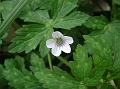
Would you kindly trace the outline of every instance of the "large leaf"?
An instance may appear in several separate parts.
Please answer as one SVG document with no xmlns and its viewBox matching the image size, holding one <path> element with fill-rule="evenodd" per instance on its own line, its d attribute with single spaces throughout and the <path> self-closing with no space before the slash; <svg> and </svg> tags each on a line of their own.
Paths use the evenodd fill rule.
<svg viewBox="0 0 120 89">
<path fill-rule="evenodd" d="M 9 82 L 9 86 L 10 85 L 16 89 L 44 89 L 38 81 L 31 72 L 27 70 L 24 68 L 22 71 L 20 70 L 15 66 L 17 66 L 17 62 L 16 64 L 15 60 L 11 59 L 7 59 L 5 62 L 5 70 L 4 68 L 3 73 L 5 77 Z M 18 60 L 18 58 L 20 62 L 21 60 L 21 59 L 17 57 L 16 59 Z"/>
<path fill-rule="evenodd" d="M 74 79 L 68 74 L 64 71 L 63 71 L 60 69 L 55 67 L 54 70 L 55 71 L 53 71 L 46 69 L 44 64 L 43 59 L 39 58 L 36 54 L 32 54 L 31 58 L 31 62 L 32 64 L 31 68 L 36 77 L 39 81 L 40 82 L 44 84 L 42 85 L 46 88 L 51 89 L 86 89 L 86 87 L 82 84 L 79 82 L 75 81 L 75 79 Z"/>
<path fill-rule="evenodd" d="M 116 68 L 120 68 L 120 46 L 119 48 L 120 44 L 120 21 L 115 21 L 111 23 L 112 24 L 107 25 L 105 29 L 105 33 L 103 37 L 107 42 L 112 50 L 112 54 L 111 54 L 113 58 L 112 58 L 114 62 L 114 67 Z"/>
<path fill-rule="evenodd" d="M 9 51 L 13 53 L 15 52 L 19 52 L 17 53 L 24 51 L 27 53 L 36 48 L 40 42 L 45 36 L 46 39 L 47 34 L 49 37 L 48 33 L 49 34 L 53 31 L 51 29 L 47 29 L 44 27 L 38 24 L 39 25 L 30 25 L 24 26 L 17 31 L 16 34 L 18 35 L 11 41 L 13 42 L 9 47 L 10 50 Z"/>
<path fill-rule="evenodd" d="M 91 59 L 88 58 L 88 55 L 86 49 L 80 45 L 78 45 L 76 49 L 76 52 L 74 54 L 74 60 L 75 61 L 71 62 L 70 63 L 71 70 L 75 77 L 76 77 L 83 81 L 86 79 L 84 78 L 88 78 L 90 75 L 90 74 L 92 67 L 92 63 Z"/>
<path fill-rule="evenodd" d="M 54 27 L 57 28 L 70 29 L 77 26 L 81 26 L 84 22 L 85 24 L 85 21 L 90 17 L 86 14 L 81 12 L 74 12 L 69 15 L 65 17 L 57 19 L 57 21 L 55 23 Z"/>
<path fill-rule="evenodd" d="M 86 45 L 85 43 L 86 49 L 87 49 L 89 54 L 92 55 L 93 53 L 93 58 L 98 58 L 95 60 L 96 62 L 95 61 L 96 64 L 95 65 L 99 66 L 99 65 L 103 66 L 101 65 L 106 66 L 107 66 L 111 64 L 112 64 L 112 56 L 111 52 L 112 54 L 110 47 L 108 46 L 110 45 L 106 43 L 108 42 L 104 40 L 106 39 L 102 38 L 104 37 L 100 35 L 92 36 L 86 36 L 88 35 L 84 36 L 85 40 Z M 103 65 L 101 62 L 101 64 L 98 62 L 97 61 L 107 61 L 107 62 L 105 62 L 106 64 L 107 65 Z M 108 62 L 109 61 L 109 63 L 107 63 Z M 97 60 L 98 59 L 100 60 Z"/>
<path fill-rule="evenodd" d="M 92 78 L 86 81 L 87 85 L 92 85 L 93 82 L 93 86 L 96 82 L 97 84 L 101 78 L 106 70 L 110 70 L 114 69 L 114 73 L 111 73 L 114 75 L 110 75 L 114 78 L 117 78 L 115 77 L 119 76 L 120 60 L 120 51 L 119 47 L 120 43 L 120 23 L 119 21 L 115 21 L 111 23 L 106 26 L 105 25 L 104 33 L 98 34 L 100 35 L 84 36 L 85 40 L 85 46 L 88 51 L 90 55 L 92 55 L 94 66 L 93 76 L 90 77 Z M 95 82 L 93 81 L 95 78 Z M 115 72 L 118 71 L 117 73 Z"/>
</svg>

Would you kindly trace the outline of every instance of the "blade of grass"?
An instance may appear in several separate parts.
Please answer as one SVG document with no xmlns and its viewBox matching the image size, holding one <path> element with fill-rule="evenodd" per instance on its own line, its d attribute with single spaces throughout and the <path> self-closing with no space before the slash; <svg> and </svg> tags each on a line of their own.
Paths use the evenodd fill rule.
<svg viewBox="0 0 120 89">
<path fill-rule="evenodd" d="M 8 28 L 10 25 L 16 18 L 19 14 L 23 8 L 27 3 L 29 0 L 19 0 L 19 1 L 16 5 L 8 16 L 3 22 L 0 27 L 0 38 L 3 36 L 6 31 L 8 31 Z"/>
</svg>

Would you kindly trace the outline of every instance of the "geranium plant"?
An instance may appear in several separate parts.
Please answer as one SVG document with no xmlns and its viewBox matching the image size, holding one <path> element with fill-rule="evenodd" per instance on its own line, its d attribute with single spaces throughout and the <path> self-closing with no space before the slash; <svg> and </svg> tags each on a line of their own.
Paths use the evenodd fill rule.
<svg viewBox="0 0 120 89">
<path fill-rule="evenodd" d="M 0 0 L 0 89 L 120 89 L 120 27 L 120 0 Z"/>
</svg>

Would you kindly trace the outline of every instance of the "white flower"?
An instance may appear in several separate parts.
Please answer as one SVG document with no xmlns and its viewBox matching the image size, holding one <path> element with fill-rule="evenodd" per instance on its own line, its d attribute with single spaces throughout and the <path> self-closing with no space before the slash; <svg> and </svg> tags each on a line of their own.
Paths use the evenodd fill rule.
<svg viewBox="0 0 120 89">
<path fill-rule="evenodd" d="M 59 56 L 60 55 L 62 51 L 66 53 L 70 53 L 71 52 L 71 48 L 69 44 L 72 44 L 73 42 L 73 38 L 68 36 L 63 36 L 63 34 L 61 32 L 57 31 L 56 31 L 52 33 L 52 38 L 54 39 L 50 39 L 46 41 L 46 45 L 48 48 L 52 48 L 52 54 L 55 56 Z"/>
</svg>

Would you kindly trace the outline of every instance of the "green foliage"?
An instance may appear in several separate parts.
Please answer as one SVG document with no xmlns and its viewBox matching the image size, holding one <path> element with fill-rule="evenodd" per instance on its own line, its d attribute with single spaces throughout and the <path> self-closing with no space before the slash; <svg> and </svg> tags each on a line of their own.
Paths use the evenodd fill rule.
<svg viewBox="0 0 120 89">
<path fill-rule="evenodd" d="M 84 25 L 89 28 L 92 28 L 94 30 L 98 29 L 99 30 L 104 29 L 104 28 L 108 23 L 107 19 L 103 16 L 93 16 L 95 17 L 90 17 L 86 22 Z"/>
<path fill-rule="evenodd" d="M 62 88 L 67 89 L 71 89 L 69 88 L 74 89 L 86 89 L 86 87 L 82 84 L 79 82 L 78 82 L 67 73 L 64 71 L 56 67 L 54 67 L 54 71 L 49 71 L 51 70 L 46 69 L 42 59 L 40 59 L 37 55 L 33 54 L 32 54 L 31 58 L 31 62 L 32 64 L 31 68 L 37 79 L 42 83 L 44 84 L 42 85 L 46 88 L 50 89 L 54 89 L 58 88 L 59 89 L 64 89 Z M 34 60 L 35 59 L 37 60 Z"/>
<path fill-rule="evenodd" d="M 119 5 L 120 5 L 120 1 L 118 0 L 114 0 L 114 3 L 118 4 Z"/>
<path fill-rule="evenodd" d="M 7 59 L 5 62 L 5 71 L 4 69 L 3 73 L 5 77 L 9 82 L 9 86 L 10 85 L 16 89 L 45 89 L 41 87 L 41 85 L 31 72 L 25 69 L 24 61 L 23 58 L 19 57 L 16 57 L 15 60 L 11 59 Z M 21 70 L 20 68 L 21 66 Z"/>
<path fill-rule="evenodd" d="M 119 67 L 120 63 L 119 60 L 120 62 L 119 55 L 120 51 L 118 45 L 119 47 L 119 40 L 120 36 L 119 31 L 120 27 L 120 23 L 119 21 L 115 21 L 111 23 L 105 27 L 104 32 L 103 34 L 97 35 L 91 37 L 89 36 L 84 36 L 84 37 L 86 41 L 84 42 L 88 43 L 84 46 L 89 50 L 87 51 L 91 54 L 95 54 L 93 56 L 94 66 L 96 67 L 96 71 L 99 70 L 100 70 L 101 73 L 98 74 L 100 74 L 105 71 L 105 69 L 111 70 L 115 70 L 113 71 L 117 74 L 114 75 L 114 77 L 119 75 L 119 72 L 116 72 L 119 70 L 120 66 Z"/>
<path fill-rule="evenodd" d="M 32 22 L 41 23 L 45 24 L 49 19 L 48 11 L 46 10 L 38 10 L 34 11 L 26 11 L 26 12 L 22 14 L 20 18 L 27 22 Z"/>
<path fill-rule="evenodd" d="M 120 42 L 120 0 L 0 0 L 0 89 L 120 89 L 120 46 L 119 48 Z M 73 37 L 74 43 L 70 45 L 71 49 L 71 53 L 67 54 L 62 52 L 60 57 L 55 57 L 49 52 L 53 51 L 46 47 L 46 41 L 52 38 L 52 33 L 55 31 L 60 31 L 63 35 Z M 70 43 L 64 39 L 63 42 Z M 110 8 L 109 10 L 105 11 L 106 8 Z M 55 41 L 57 39 L 53 38 Z M 65 45 L 60 46 L 64 47 Z M 67 50 L 67 47 L 64 48 Z"/>
<path fill-rule="evenodd" d="M 85 24 L 85 21 L 90 17 L 84 13 L 80 12 L 74 12 L 69 15 L 65 17 L 58 19 L 57 20 L 54 27 L 56 28 L 60 28 L 67 29 L 73 28 L 77 26 L 81 26 L 84 22 Z"/>
<path fill-rule="evenodd" d="M 48 30 L 41 25 L 40 24 L 36 25 L 33 24 L 33 25 L 24 26 L 24 27 L 20 29 L 16 32 L 17 34 L 17 35 L 13 40 L 13 44 L 11 44 L 9 48 L 11 53 L 12 51 L 13 53 L 16 52 L 20 53 L 21 52 L 25 50 L 26 53 L 30 52 L 32 49 L 35 49 L 43 38 L 47 38 L 46 39 L 50 37 L 49 33 L 50 34 L 51 33 L 51 29 Z"/>
<path fill-rule="evenodd" d="M 11 9 L 11 5 L 9 10 L 7 9 L 9 12 L 10 10 L 10 14 L 6 15 L 5 15 L 4 19 L 5 18 L 3 22 L 0 26 L 0 37 L 2 37 L 5 33 L 10 25 L 16 18 L 25 5 L 27 4 L 28 0 L 20 0 L 17 4 L 12 10 L 11 12 L 10 9 Z M 6 2 L 6 6 L 8 4 L 9 5 L 11 4 L 7 3 Z M 3 11 L 2 14 L 3 13 L 4 13 Z M 8 6 L 8 8 L 9 8 L 9 7 Z M 4 8 L 3 7 L 3 9 L 4 9 Z M 5 12 L 5 13 L 6 13 L 7 12 Z M 5 14 L 3 14 L 3 15 L 4 15 Z"/>
<path fill-rule="evenodd" d="M 72 73 L 75 74 L 76 77 L 79 78 L 80 78 L 80 80 L 84 81 L 85 79 L 89 77 L 92 67 L 92 61 L 89 57 L 88 59 L 88 55 L 87 52 L 85 48 L 79 45 L 78 45 L 76 49 L 76 53 L 74 53 L 74 61 L 70 63 Z"/>
<path fill-rule="evenodd" d="M 51 36 L 51 32 L 53 32 L 53 29 L 56 28 L 69 29 L 73 28 L 77 26 L 81 26 L 89 17 L 90 16 L 84 13 L 79 11 L 71 12 L 77 5 L 77 0 L 73 1 L 65 0 L 56 0 L 54 1 L 53 1 L 55 5 L 52 6 L 54 7 L 50 9 L 51 13 L 53 12 L 52 16 L 50 16 L 49 12 L 48 14 L 48 10 L 44 10 L 40 8 L 36 10 L 34 10 L 30 9 L 30 6 L 29 6 L 25 8 L 28 8 L 21 12 L 21 13 L 19 17 L 25 21 L 26 22 L 28 22 L 35 23 L 35 27 L 33 24 L 29 24 L 28 26 L 24 26 L 17 31 L 16 33 L 16 37 L 12 40 L 12 44 L 9 47 L 10 50 L 8 51 L 13 53 L 17 52 L 19 53 L 25 51 L 27 53 L 31 51 L 37 47 L 40 42 L 40 46 L 39 50 L 41 54 L 42 57 L 46 56 L 46 54 L 50 51 L 46 49 L 45 42 L 48 38 L 52 37 Z M 35 3 L 34 1 L 33 3 Z M 66 6 L 67 4 L 67 8 Z M 42 27 L 41 25 L 42 23 Z"/>
</svg>

